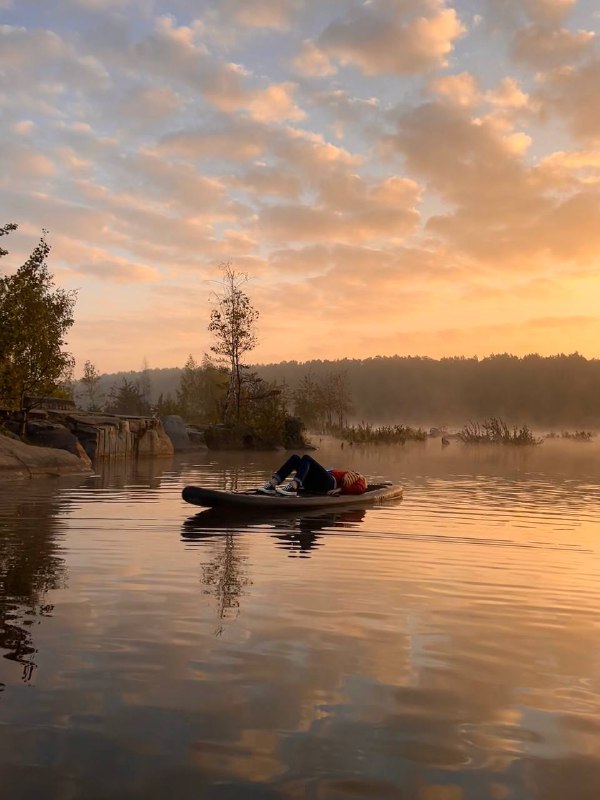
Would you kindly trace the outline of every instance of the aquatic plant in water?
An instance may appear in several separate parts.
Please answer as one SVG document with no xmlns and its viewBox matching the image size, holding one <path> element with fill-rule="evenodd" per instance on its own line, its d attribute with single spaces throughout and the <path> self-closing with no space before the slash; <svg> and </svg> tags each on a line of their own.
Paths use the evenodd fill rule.
<svg viewBox="0 0 600 800">
<path fill-rule="evenodd" d="M 542 443 L 542 439 L 535 436 L 526 424 L 518 429 L 515 425 L 512 429 L 500 418 L 493 417 L 481 423 L 475 422 L 467 423 L 457 437 L 465 443 L 472 444 L 487 443 L 494 444 L 537 445 Z"/>
<path fill-rule="evenodd" d="M 427 433 L 420 428 L 417 429 L 402 425 L 384 426 L 374 427 L 368 423 L 362 422 L 357 425 L 347 426 L 336 431 L 337 435 L 352 444 L 403 444 L 407 441 L 425 441 L 427 438 Z"/>
</svg>

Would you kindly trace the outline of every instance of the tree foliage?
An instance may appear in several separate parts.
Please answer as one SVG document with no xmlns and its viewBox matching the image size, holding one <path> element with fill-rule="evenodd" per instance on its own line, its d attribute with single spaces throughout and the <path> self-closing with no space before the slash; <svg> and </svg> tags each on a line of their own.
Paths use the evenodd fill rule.
<svg viewBox="0 0 600 800">
<path fill-rule="evenodd" d="M 227 393 L 229 379 L 225 370 L 216 366 L 206 354 L 201 364 L 197 363 L 190 354 L 181 374 L 176 405 L 178 413 L 188 421 L 197 424 L 207 424 L 219 421 L 222 416 L 222 410 Z"/>
<path fill-rule="evenodd" d="M 152 382 L 149 364 L 147 358 L 144 357 L 142 365 L 142 369 L 138 379 L 138 383 L 141 397 L 146 404 L 150 407 L 152 392 Z"/>
<path fill-rule="evenodd" d="M 151 414 L 151 408 L 149 403 L 145 400 L 139 380 L 129 380 L 126 378 L 122 378 L 121 382 L 112 386 L 104 409 L 107 413 L 137 416 L 147 416 Z"/>
<path fill-rule="evenodd" d="M 353 405 L 347 372 L 345 370 L 327 372 L 317 377 L 311 371 L 302 376 L 296 389 L 293 393 L 294 412 L 310 428 L 314 430 L 328 431 L 335 427 L 339 429 L 344 427 L 353 409 Z"/>
<path fill-rule="evenodd" d="M 553 427 L 574 426 L 600 428 L 600 359 L 587 359 L 578 353 L 544 356 L 533 354 L 521 357 L 505 353 L 482 358 L 453 357 L 438 359 L 413 356 L 381 356 L 365 359 L 347 359 L 334 361 L 287 362 L 256 367 L 258 374 L 266 380 L 284 381 L 290 386 L 293 396 L 304 395 L 306 407 L 314 395 L 310 387 L 323 381 L 330 372 L 345 371 L 354 410 L 349 416 L 355 421 L 367 420 L 373 424 L 462 425 L 469 419 L 503 418 L 511 426 L 524 424 Z M 296 404 L 296 412 L 309 424 L 309 419 Z M 304 377 L 308 374 L 313 382 L 307 384 Z"/>
<path fill-rule="evenodd" d="M 26 397 L 52 395 L 60 385 L 70 378 L 74 363 L 73 356 L 65 351 L 66 335 L 74 321 L 73 313 L 77 293 L 57 288 L 45 262 L 51 249 L 45 240 L 45 233 L 25 263 L 12 274 L 0 277 L 0 404 L 17 409 L 25 409 Z M 3 235 L 17 228 L 12 223 L 0 229 Z"/>
<path fill-rule="evenodd" d="M 101 376 L 92 361 L 86 360 L 82 377 L 79 379 L 83 387 L 78 399 L 83 400 L 87 410 L 95 412 L 101 410 L 101 402 L 104 396 L 99 387 Z"/>
<path fill-rule="evenodd" d="M 257 344 L 255 327 L 259 314 L 253 307 L 242 287 L 248 282 L 248 276 L 235 270 L 228 261 L 221 265 L 223 276 L 220 291 L 214 294 L 215 307 L 212 309 L 208 329 L 214 335 L 215 343 L 210 347 L 219 363 L 226 365 L 229 370 L 229 381 L 223 409 L 223 422 L 230 423 L 240 421 L 244 376 L 244 370 L 248 368 L 243 361 L 245 354 L 251 351 Z"/>
</svg>

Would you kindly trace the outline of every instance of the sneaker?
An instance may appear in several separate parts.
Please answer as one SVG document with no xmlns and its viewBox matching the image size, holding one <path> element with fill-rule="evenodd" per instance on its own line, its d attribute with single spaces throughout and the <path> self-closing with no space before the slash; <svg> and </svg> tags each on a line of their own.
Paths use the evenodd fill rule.
<svg viewBox="0 0 600 800">
<path fill-rule="evenodd" d="M 277 486 L 275 489 L 276 493 L 287 496 L 298 496 L 298 484 L 296 481 L 292 481 L 283 487 Z"/>
<path fill-rule="evenodd" d="M 274 495 L 276 492 L 276 488 L 270 480 L 262 486 L 255 490 L 259 493 L 270 495 Z"/>
<path fill-rule="evenodd" d="M 260 493 L 272 495 L 276 493 L 276 488 L 280 480 L 274 476 L 270 480 L 266 482 L 263 486 L 258 488 L 256 491 Z"/>
</svg>

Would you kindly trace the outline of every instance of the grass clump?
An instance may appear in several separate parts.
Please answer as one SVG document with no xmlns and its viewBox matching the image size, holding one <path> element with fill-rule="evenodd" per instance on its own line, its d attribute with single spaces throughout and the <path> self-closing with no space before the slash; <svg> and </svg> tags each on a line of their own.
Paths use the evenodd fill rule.
<svg viewBox="0 0 600 800">
<path fill-rule="evenodd" d="M 593 437 L 593 432 L 581 431 L 576 431 L 572 432 L 565 431 L 561 434 L 561 438 L 579 441 L 589 442 Z"/>
<path fill-rule="evenodd" d="M 343 439 L 351 444 L 405 444 L 406 441 L 425 441 L 427 438 L 427 433 L 420 428 L 416 429 L 404 425 L 382 426 L 375 427 L 362 421 L 359 425 L 346 426 L 336 431 L 336 435 Z"/>
<path fill-rule="evenodd" d="M 463 443 L 474 444 L 484 443 L 495 444 L 528 445 L 536 445 L 541 444 L 543 440 L 534 436 L 533 432 L 525 425 L 520 428 L 515 426 L 511 429 L 501 418 L 490 418 L 482 423 L 474 422 L 469 422 L 457 436 Z"/>
</svg>

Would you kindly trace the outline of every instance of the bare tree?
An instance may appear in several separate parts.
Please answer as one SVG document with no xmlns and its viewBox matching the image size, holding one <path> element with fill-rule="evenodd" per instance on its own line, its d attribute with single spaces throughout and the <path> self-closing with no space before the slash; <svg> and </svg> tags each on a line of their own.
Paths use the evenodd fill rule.
<svg viewBox="0 0 600 800">
<path fill-rule="evenodd" d="M 215 344 L 211 346 L 211 351 L 224 363 L 228 366 L 230 376 L 223 416 L 225 422 L 239 422 L 240 418 L 243 376 L 243 370 L 247 368 L 243 363 L 243 357 L 257 345 L 255 326 L 259 314 L 242 288 L 249 280 L 246 274 L 237 271 L 228 261 L 221 265 L 223 275 L 220 292 L 214 293 L 215 306 L 212 310 L 208 330 L 215 336 Z"/>
</svg>

